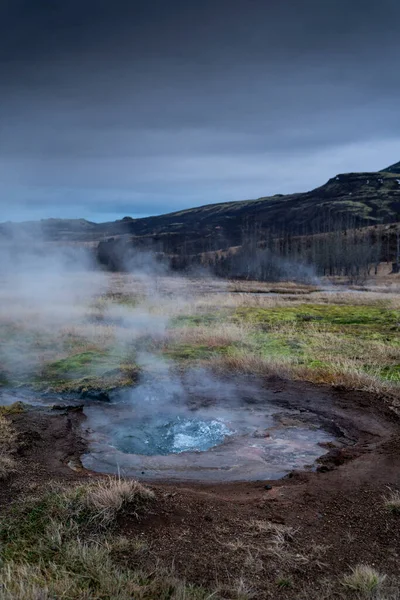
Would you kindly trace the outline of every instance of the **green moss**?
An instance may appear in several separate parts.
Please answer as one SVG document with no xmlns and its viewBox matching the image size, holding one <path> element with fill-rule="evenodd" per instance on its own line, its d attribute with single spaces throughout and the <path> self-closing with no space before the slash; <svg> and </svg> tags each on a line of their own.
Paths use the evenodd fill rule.
<svg viewBox="0 0 400 600">
<path fill-rule="evenodd" d="M 93 373 L 105 368 L 109 368 L 110 360 L 106 352 L 94 351 L 89 351 L 87 352 L 82 352 L 54 362 L 47 365 L 46 372 L 49 376 L 60 377 L 67 375 L 73 378 L 83 377 L 87 373 Z"/>
<path fill-rule="evenodd" d="M 39 375 L 34 379 L 34 388 L 39 389 L 48 388 L 60 391 L 86 391 L 92 389 L 101 389 L 106 390 L 122 386 L 130 385 L 136 381 L 139 370 L 132 357 L 127 357 L 121 354 L 98 351 L 88 351 L 72 355 L 66 358 L 47 364 Z"/>
<path fill-rule="evenodd" d="M 222 354 L 227 354 L 234 347 L 227 345 L 210 347 L 206 345 L 177 344 L 164 351 L 164 355 L 174 360 L 180 361 L 193 360 L 210 359 L 214 356 Z"/>
<path fill-rule="evenodd" d="M 305 327 L 310 323 L 320 325 L 332 331 L 340 330 L 344 328 L 357 328 L 358 332 L 370 335 L 383 333 L 390 336 L 397 336 L 399 332 L 399 316 L 397 311 L 377 306 L 369 306 L 305 304 L 295 306 L 281 307 L 264 309 L 260 308 L 246 307 L 237 309 L 234 316 L 234 320 L 249 322 L 253 324 L 268 328 L 281 323 L 293 323 L 300 328 Z"/>
<path fill-rule="evenodd" d="M 400 383 L 400 364 L 395 364 L 393 365 L 387 365 L 383 367 L 379 368 L 375 368 L 368 365 L 364 365 L 364 370 L 369 373 L 373 372 L 376 376 L 377 375 L 384 380 L 389 381 L 395 383 Z"/>
<path fill-rule="evenodd" d="M 277 334 L 270 334 L 266 332 L 260 331 L 249 335 L 249 346 L 252 351 L 264 357 L 287 357 L 294 356 L 298 357 L 303 355 L 304 351 L 304 343 L 298 339 Z"/>
<path fill-rule="evenodd" d="M 194 327 L 203 325 L 207 326 L 212 325 L 219 322 L 228 316 L 228 311 L 217 311 L 213 313 L 190 315 L 184 315 L 173 318 L 170 322 L 170 328 L 177 328 L 186 326 L 190 327 Z"/>
<path fill-rule="evenodd" d="M 0 406 L 0 416 L 3 416 L 19 414 L 25 411 L 26 407 L 26 405 L 22 402 L 18 401 L 10 405 Z"/>
</svg>

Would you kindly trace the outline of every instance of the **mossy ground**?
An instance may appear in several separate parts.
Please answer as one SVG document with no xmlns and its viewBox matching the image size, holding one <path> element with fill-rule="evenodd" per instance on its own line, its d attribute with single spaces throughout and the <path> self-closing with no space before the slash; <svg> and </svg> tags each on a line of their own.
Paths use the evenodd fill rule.
<svg viewBox="0 0 400 600">
<path fill-rule="evenodd" d="M 268 307 L 264 308 L 256 306 L 240 306 L 228 313 L 224 311 L 219 312 L 215 322 L 211 322 L 207 314 L 203 320 L 201 315 L 182 317 L 174 323 L 174 328 L 185 327 L 196 328 L 209 329 L 210 340 L 214 336 L 215 323 L 224 324 L 228 333 L 230 325 L 244 326 L 244 333 L 240 338 L 222 346 L 212 345 L 207 352 L 207 344 L 194 345 L 173 342 L 168 351 L 170 355 L 182 360 L 211 359 L 217 354 L 224 355 L 269 359 L 311 369 L 335 372 L 339 369 L 353 368 L 366 374 L 372 374 L 383 381 L 400 383 L 400 315 L 398 311 L 382 305 L 362 305 L 316 304 L 303 302 L 298 304 Z"/>
<path fill-rule="evenodd" d="M 42 371 L 36 378 L 35 387 L 39 389 L 48 388 L 66 391 L 79 389 L 83 391 L 90 389 L 110 389 L 133 384 L 137 378 L 138 370 L 133 358 L 116 353 L 92 350 L 71 355 L 65 358 L 46 364 Z"/>
<path fill-rule="evenodd" d="M 0 386 L 19 387 L 19 386 L 30 387 L 38 391 L 75 392 L 85 391 L 89 389 L 106 390 L 134 384 L 137 379 L 139 371 L 136 361 L 136 353 L 131 344 L 121 344 L 115 338 L 116 332 L 101 325 L 92 325 L 88 331 L 85 327 L 45 329 L 27 323 L 22 325 L 0 323 Z"/>
<path fill-rule="evenodd" d="M 387 298 L 377 299 L 368 293 L 355 295 L 351 293 L 317 297 L 284 294 L 271 297 L 247 294 L 215 295 L 194 305 L 181 302 L 179 309 L 168 313 L 168 326 L 161 338 L 145 332 L 139 338 L 129 320 L 138 309 L 147 314 L 149 319 L 171 309 L 134 296 L 122 292 L 109 298 L 101 297 L 89 307 L 90 317 L 84 325 L 55 328 L 41 328 L 32 322 L 0 321 L 0 386 L 30 386 L 38 390 L 65 392 L 110 389 L 134 384 L 138 378 L 137 352 L 150 352 L 179 365 L 198 363 L 213 365 L 216 359 L 262 360 L 290 366 L 296 377 L 313 378 L 312 373 L 318 374 L 317 380 L 332 383 L 344 373 L 360 374 L 395 386 L 400 383 L 400 312 Z M 103 319 L 111 302 L 117 309 L 116 318 L 108 323 Z M 120 317 L 119 310 L 123 310 L 125 325 Z"/>
</svg>

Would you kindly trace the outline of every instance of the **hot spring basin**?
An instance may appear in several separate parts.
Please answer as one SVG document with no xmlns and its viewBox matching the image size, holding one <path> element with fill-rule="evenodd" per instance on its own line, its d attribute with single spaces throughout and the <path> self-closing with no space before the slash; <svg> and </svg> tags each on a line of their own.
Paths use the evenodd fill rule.
<svg viewBox="0 0 400 600">
<path fill-rule="evenodd" d="M 320 444 L 332 441 L 333 437 L 315 424 L 315 419 L 306 420 L 299 412 L 289 409 L 279 410 L 272 406 L 244 405 L 234 408 L 225 405 L 191 408 L 175 408 L 161 414 L 141 414 L 141 410 L 130 403 L 117 403 L 84 407 L 87 420 L 85 426 L 89 434 L 89 447 L 82 459 L 84 467 L 98 472 L 115 473 L 153 480 L 235 481 L 244 480 L 279 479 L 293 469 L 315 468 L 315 460 L 327 452 Z"/>
</svg>

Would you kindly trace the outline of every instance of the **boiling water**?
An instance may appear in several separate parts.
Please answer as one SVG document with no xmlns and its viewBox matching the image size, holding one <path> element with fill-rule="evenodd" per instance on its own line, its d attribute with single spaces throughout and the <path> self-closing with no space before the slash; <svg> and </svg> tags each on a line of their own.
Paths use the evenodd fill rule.
<svg viewBox="0 0 400 600">
<path fill-rule="evenodd" d="M 277 479 L 294 469 L 313 468 L 317 459 L 326 452 L 319 444 L 331 441 L 333 437 L 318 426 L 310 414 L 308 423 L 298 411 L 277 409 L 270 405 L 257 406 L 245 404 L 234 408 L 224 405 L 175 410 L 161 415 L 155 413 L 142 416 L 130 404 L 118 403 L 101 404 L 85 407 L 86 425 L 89 436 L 89 446 L 87 454 L 82 457 L 83 466 L 101 472 L 116 473 L 150 479 L 220 481 Z"/>
<path fill-rule="evenodd" d="M 233 433 L 222 421 L 214 420 L 203 420 L 196 418 L 188 418 L 183 416 L 171 417 L 171 414 L 159 417 L 149 417 L 132 422 L 131 426 L 127 431 L 125 427 L 117 432 L 112 436 L 111 443 L 119 450 L 125 453 L 144 455 L 166 455 L 191 451 L 206 451 L 215 446 L 222 443 L 227 436 Z"/>
<path fill-rule="evenodd" d="M 189 406 L 182 402 L 173 404 L 168 400 L 163 409 L 159 407 L 163 392 L 162 387 L 152 394 L 145 396 L 145 401 L 126 401 L 116 396 L 112 402 L 89 402 L 85 404 L 84 434 L 88 441 L 87 453 L 81 459 L 85 467 L 99 472 L 118 473 L 146 479 L 218 481 L 277 479 L 294 469 L 315 469 L 316 460 L 326 452 L 322 444 L 336 441 L 322 426 L 321 417 L 308 410 L 285 407 L 284 394 L 278 396 L 279 404 L 273 390 L 262 390 L 262 399 L 237 399 L 233 404 L 228 394 L 217 402 L 191 401 Z M 41 397 L 30 392 L 23 395 L 19 389 L 18 393 L 0 392 L 0 405 L 21 400 L 34 406 L 51 406 L 62 402 L 63 398 Z M 319 405 L 329 404 L 327 397 L 318 392 L 322 399 Z M 317 392 L 305 391 L 307 396 Z M 324 425 L 332 421 L 325 418 Z M 308 401 L 302 398 L 299 405 Z M 75 402 L 68 397 L 68 403 Z"/>
</svg>

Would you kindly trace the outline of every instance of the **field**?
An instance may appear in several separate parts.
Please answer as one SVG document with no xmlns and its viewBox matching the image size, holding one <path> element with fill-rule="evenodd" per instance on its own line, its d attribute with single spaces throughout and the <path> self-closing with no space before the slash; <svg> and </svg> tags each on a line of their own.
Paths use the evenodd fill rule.
<svg viewBox="0 0 400 600">
<path fill-rule="evenodd" d="M 332 288 L 321 291 L 316 287 L 285 284 L 269 285 L 249 282 L 228 284 L 162 279 L 157 282 L 157 289 L 148 294 L 146 284 L 121 276 L 111 276 L 107 290 L 90 299 L 90 304 L 55 305 L 30 304 L 20 298 L 2 297 L 0 320 L 0 376 L 3 384 L 13 387 L 27 386 L 39 391 L 80 392 L 87 390 L 105 390 L 134 383 L 143 366 L 137 359 L 138 352 L 147 352 L 170 361 L 179 369 L 198 363 L 216 369 L 255 373 L 265 376 L 277 376 L 387 394 L 395 399 L 399 397 L 400 371 L 400 299 L 396 286 L 367 290 Z"/>
<path fill-rule="evenodd" d="M 0 294 L 0 501 L 0 599 L 38 599 L 52 598 L 139 599 L 272 598 L 303 599 L 344 598 L 389 600 L 399 597 L 398 563 L 400 548 L 400 450 L 398 445 L 400 396 L 400 278 L 385 276 L 359 289 L 327 282 L 312 286 L 285 283 L 231 282 L 177 278 L 78 273 L 57 279 L 47 276 L 34 288 L 4 280 Z M 331 446 L 314 469 L 292 471 L 283 479 L 240 482 L 151 482 L 142 485 L 117 473 L 110 478 L 83 468 L 80 459 L 87 445 L 84 406 L 86 402 L 108 402 L 117 391 L 134 389 L 144 380 L 159 379 L 166 389 L 192 372 L 201 373 L 218 394 L 219 382 L 233 381 L 256 382 L 260 393 L 269 390 L 283 406 L 295 406 L 306 415 L 312 412 L 339 429 L 347 444 Z"/>
</svg>

